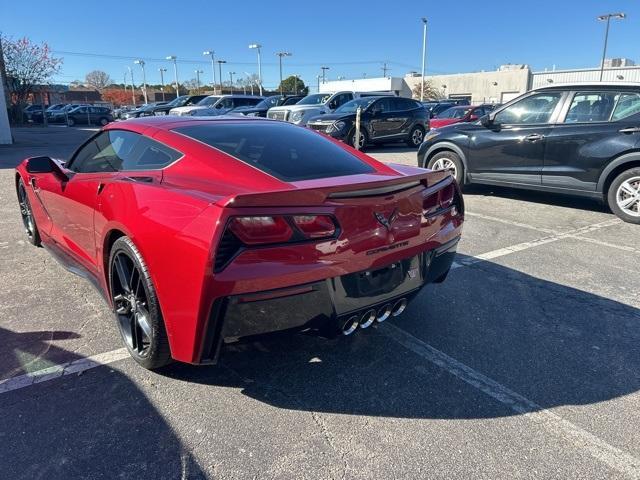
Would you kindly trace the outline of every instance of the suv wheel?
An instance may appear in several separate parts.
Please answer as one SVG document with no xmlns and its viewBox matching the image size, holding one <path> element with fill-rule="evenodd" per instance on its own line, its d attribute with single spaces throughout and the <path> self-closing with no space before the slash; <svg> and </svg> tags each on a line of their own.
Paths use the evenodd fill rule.
<svg viewBox="0 0 640 480">
<path fill-rule="evenodd" d="M 75 125 L 75 121 L 72 117 L 68 118 L 67 123 L 68 126 L 71 127 Z"/>
<path fill-rule="evenodd" d="M 424 130 L 419 126 L 414 126 L 411 131 L 406 141 L 406 142 L 409 147 L 418 148 L 422 144 L 424 137 Z"/>
<path fill-rule="evenodd" d="M 104 117 L 100 119 L 99 122 L 101 126 L 105 126 L 109 123 L 107 118 L 104 118 Z"/>
<path fill-rule="evenodd" d="M 436 154 L 430 159 L 426 167 L 433 170 L 450 170 L 459 185 L 462 185 L 464 171 L 464 167 L 460 158 L 454 151 L 444 151 Z"/>
<path fill-rule="evenodd" d="M 613 213 L 624 221 L 629 223 L 640 224 L 640 168 L 632 168 L 621 173 L 614 179 L 609 188 L 607 198 L 608 204 Z"/>
<path fill-rule="evenodd" d="M 364 129 L 360 129 L 360 133 L 359 131 L 360 136 L 359 140 L 358 145 L 359 150 L 363 151 L 368 142 L 368 139 L 366 131 Z M 349 136 L 350 140 L 350 145 L 355 148 L 356 148 L 356 140 L 355 129 L 354 129 L 350 132 Z"/>
</svg>

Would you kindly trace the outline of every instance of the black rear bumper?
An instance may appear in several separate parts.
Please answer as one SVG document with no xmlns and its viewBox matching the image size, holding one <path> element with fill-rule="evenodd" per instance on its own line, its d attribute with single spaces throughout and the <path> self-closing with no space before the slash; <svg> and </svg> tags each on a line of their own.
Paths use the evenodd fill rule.
<svg viewBox="0 0 640 480">
<path fill-rule="evenodd" d="M 211 313 L 201 356 L 201 363 L 215 363 L 223 343 L 263 334 L 286 331 L 317 330 L 330 334 L 339 332 L 346 319 L 353 315 L 394 303 L 400 299 L 411 299 L 425 284 L 442 281 L 447 274 L 453 262 L 459 237 L 441 247 L 372 271 L 358 272 L 303 285 L 255 293 L 230 296 L 216 301 Z"/>
</svg>

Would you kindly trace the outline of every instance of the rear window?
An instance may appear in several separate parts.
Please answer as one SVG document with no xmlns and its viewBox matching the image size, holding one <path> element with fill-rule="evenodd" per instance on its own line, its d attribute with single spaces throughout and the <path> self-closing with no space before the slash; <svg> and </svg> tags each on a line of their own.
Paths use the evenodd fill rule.
<svg viewBox="0 0 640 480">
<path fill-rule="evenodd" d="M 369 173 L 374 169 L 338 145 L 311 130 L 279 122 L 221 123 L 217 122 L 176 128 L 175 131 L 218 149 L 283 181 L 294 181 Z"/>
</svg>

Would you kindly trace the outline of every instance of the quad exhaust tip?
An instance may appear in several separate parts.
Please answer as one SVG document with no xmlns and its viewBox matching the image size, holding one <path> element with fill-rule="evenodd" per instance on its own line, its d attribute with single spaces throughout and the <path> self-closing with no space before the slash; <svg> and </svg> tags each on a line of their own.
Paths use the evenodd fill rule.
<svg viewBox="0 0 640 480">
<path fill-rule="evenodd" d="M 364 329 L 369 327 L 376 320 L 377 314 L 375 309 L 370 309 L 363 314 L 360 320 L 360 327 Z"/>
<path fill-rule="evenodd" d="M 395 317 L 398 316 L 403 313 L 406 308 L 408 303 L 407 301 L 408 300 L 403 298 L 395 302 L 392 308 L 391 315 Z"/>
<path fill-rule="evenodd" d="M 391 316 L 393 307 L 392 304 L 389 303 L 380 308 L 378 311 L 376 319 L 379 323 L 383 322 L 389 318 Z"/>
<path fill-rule="evenodd" d="M 393 303 L 386 304 L 378 309 L 370 309 L 366 311 L 361 316 L 357 314 L 351 316 L 343 323 L 341 330 L 343 335 L 347 336 L 353 334 L 359 327 L 363 329 L 367 328 L 372 325 L 376 321 L 380 323 L 386 321 L 390 316 L 396 317 L 403 313 L 407 306 L 408 302 L 406 298 L 402 298 Z"/>
<path fill-rule="evenodd" d="M 346 320 L 342 327 L 342 334 L 346 336 L 350 335 L 356 331 L 360 324 L 360 320 L 357 315 L 353 315 Z"/>
</svg>

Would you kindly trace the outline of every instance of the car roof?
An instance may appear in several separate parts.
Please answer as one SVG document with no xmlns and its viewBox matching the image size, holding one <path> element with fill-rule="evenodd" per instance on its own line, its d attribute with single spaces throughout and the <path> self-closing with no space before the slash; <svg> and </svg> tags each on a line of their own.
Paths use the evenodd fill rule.
<svg viewBox="0 0 640 480">
<path fill-rule="evenodd" d="M 631 87 L 640 87 L 640 82 L 600 82 L 591 81 L 587 82 L 580 82 L 558 83 L 552 83 L 548 85 L 537 87 L 532 90 L 540 90 L 562 88 L 601 88 L 603 87 L 608 88 Z"/>
<path fill-rule="evenodd" d="M 145 129 L 145 127 L 150 127 L 162 130 L 170 130 L 179 126 L 207 123 L 242 122 L 270 122 L 287 123 L 259 117 L 250 117 L 231 115 L 221 115 L 213 117 L 199 117 L 165 115 L 161 116 L 152 116 L 135 118 L 120 122 L 112 123 L 105 127 L 105 130 L 114 129 L 131 129 L 139 132 Z M 126 128 L 130 126 L 135 128 Z"/>
</svg>

